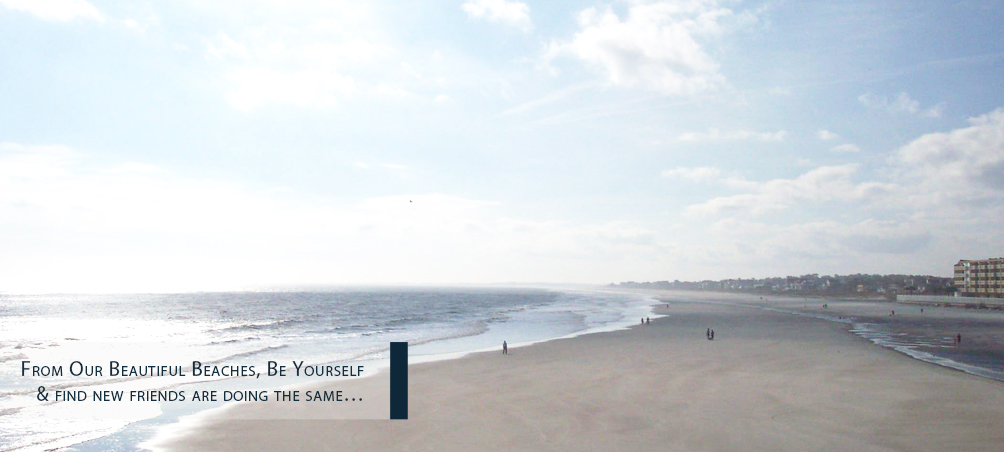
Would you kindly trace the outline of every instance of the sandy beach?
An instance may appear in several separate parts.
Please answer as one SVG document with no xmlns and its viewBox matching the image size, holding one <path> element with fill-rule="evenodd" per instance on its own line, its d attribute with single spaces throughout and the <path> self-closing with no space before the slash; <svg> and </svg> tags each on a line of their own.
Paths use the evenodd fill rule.
<svg viewBox="0 0 1004 452">
<path fill-rule="evenodd" d="M 237 405 L 209 414 L 150 444 L 157 450 L 360 450 L 546 450 L 801 451 L 808 450 L 996 451 L 1004 441 L 1004 383 L 919 361 L 849 333 L 845 324 L 754 308 L 675 301 L 656 309 L 667 316 L 623 331 L 594 334 L 511 349 L 511 354 L 482 353 L 452 360 L 410 366 L 410 419 L 406 421 L 374 420 L 303 420 L 312 417 L 339 417 L 324 407 L 268 403 Z M 380 393 L 387 383 L 386 374 L 337 385 L 348 393 Z M 704 338 L 708 327 L 717 332 L 714 342 Z M 261 420 L 284 415 L 296 420 Z M 936 322 L 937 313 L 931 312 L 927 322 Z M 378 409 L 367 416 L 381 416 Z"/>
</svg>

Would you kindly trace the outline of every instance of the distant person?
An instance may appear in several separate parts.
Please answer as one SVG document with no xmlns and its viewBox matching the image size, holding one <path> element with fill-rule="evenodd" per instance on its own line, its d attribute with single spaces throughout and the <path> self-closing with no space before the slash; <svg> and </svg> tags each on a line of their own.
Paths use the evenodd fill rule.
<svg viewBox="0 0 1004 452">
<path fill-rule="evenodd" d="M 714 341 L 715 333 L 713 329 L 712 329 L 710 332 L 710 340 Z"/>
<path fill-rule="evenodd" d="M 646 325 L 650 325 L 650 321 L 649 317 L 646 317 L 645 321 Z"/>
<path fill-rule="evenodd" d="M 640 319 L 642 320 L 640 321 L 643 326 L 645 324 L 645 320 L 644 317 Z"/>
<path fill-rule="evenodd" d="M 503 341 L 502 350 L 503 354 L 506 355 L 508 354 L 508 350 L 507 343 L 505 340 Z"/>
<path fill-rule="evenodd" d="M 710 340 L 711 338 L 711 331 L 709 327 L 706 331 L 706 339 Z"/>
<path fill-rule="evenodd" d="M 895 315 L 895 311 L 893 310 L 891 310 L 891 312 L 890 316 L 894 316 Z"/>
<path fill-rule="evenodd" d="M 960 345 L 961 345 L 962 340 L 961 338 L 961 334 L 958 334 L 957 337 L 957 344 Z"/>
<path fill-rule="evenodd" d="M 920 312 L 923 313 L 924 312 L 924 308 L 920 308 Z"/>
</svg>

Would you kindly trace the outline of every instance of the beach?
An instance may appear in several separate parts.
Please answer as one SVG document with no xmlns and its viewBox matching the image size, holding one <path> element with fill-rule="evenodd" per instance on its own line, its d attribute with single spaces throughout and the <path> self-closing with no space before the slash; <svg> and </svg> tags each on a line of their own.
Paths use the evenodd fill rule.
<svg viewBox="0 0 1004 452">
<path fill-rule="evenodd" d="M 667 303 L 654 310 L 663 317 L 624 330 L 585 335 L 514 348 L 504 357 L 500 351 L 473 354 L 457 359 L 410 365 L 408 421 L 341 419 L 325 405 L 308 406 L 291 403 L 234 404 L 183 423 L 147 444 L 154 450 L 636 450 L 715 451 L 890 450 L 995 450 L 1004 439 L 1004 383 L 918 360 L 849 332 L 849 325 L 806 315 L 793 315 L 767 303 L 754 307 L 684 301 L 672 293 L 659 294 Z M 385 372 L 376 376 L 337 384 L 345 393 L 378 393 L 387 383 Z M 715 341 L 705 339 L 706 327 L 715 329 Z M 929 323 L 938 323 L 937 313 L 927 313 Z M 758 297 L 744 297 L 751 304 Z"/>
</svg>

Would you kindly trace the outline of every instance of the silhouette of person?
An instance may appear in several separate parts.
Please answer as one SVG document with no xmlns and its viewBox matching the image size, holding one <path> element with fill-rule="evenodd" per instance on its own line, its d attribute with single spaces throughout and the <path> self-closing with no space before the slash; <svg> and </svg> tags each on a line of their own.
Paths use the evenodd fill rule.
<svg viewBox="0 0 1004 452">
<path fill-rule="evenodd" d="M 711 331 L 709 327 L 706 331 L 706 339 L 710 340 L 711 338 Z"/>
<path fill-rule="evenodd" d="M 713 328 L 710 332 L 710 339 L 713 340 L 714 340 L 714 338 L 715 334 Z"/>
<path fill-rule="evenodd" d="M 957 337 L 957 344 L 960 345 L 961 345 L 962 340 L 961 338 L 961 334 L 958 334 Z"/>
<path fill-rule="evenodd" d="M 647 316 L 645 320 L 646 325 L 650 325 L 650 320 Z"/>
<path fill-rule="evenodd" d="M 502 349 L 504 355 L 507 354 L 508 354 L 508 350 L 507 343 L 504 339 Z"/>
</svg>

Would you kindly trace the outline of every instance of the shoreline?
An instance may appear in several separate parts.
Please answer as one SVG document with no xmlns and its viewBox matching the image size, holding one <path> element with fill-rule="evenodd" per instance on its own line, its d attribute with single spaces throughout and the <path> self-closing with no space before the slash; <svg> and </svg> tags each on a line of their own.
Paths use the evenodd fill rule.
<svg viewBox="0 0 1004 452">
<path fill-rule="evenodd" d="M 184 431 L 177 426 L 217 413 L 228 412 L 249 402 L 225 402 L 218 405 L 194 410 L 187 408 L 166 409 L 159 416 L 130 423 L 120 429 L 97 437 L 60 446 L 59 450 L 68 449 L 85 452 L 103 450 L 110 444 L 133 443 L 137 449 L 143 449 L 144 445 L 161 436 L 161 432 Z M 586 325 L 580 330 L 532 340 L 510 343 L 510 349 L 517 349 L 555 340 L 624 329 L 633 325 L 632 314 L 643 310 L 653 317 L 652 308 L 658 301 L 646 294 L 609 290 L 603 287 L 588 288 L 584 287 L 563 288 L 527 286 L 519 288 L 571 294 L 588 293 L 614 295 L 625 300 L 621 307 L 622 319 L 591 326 Z M 487 329 L 476 334 L 420 341 L 410 345 L 412 350 L 421 350 L 420 355 L 412 355 L 409 360 L 411 365 L 463 359 L 469 355 L 494 351 L 494 346 L 455 350 L 457 346 L 466 347 L 471 344 L 464 345 L 465 340 L 483 336 L 490 336 L 491 330 Z M 368 374 L 360 378 L 338 380 L 342 382 L 385 376 L 390 361 L 385 357 L 367 355 L 368 359 L 351 362 L 367 364 Z M 328 380 L 316 380 L 288 383 L 268 390 L 281 389 L 293 390 L 319 387 L 332 382 Z M 368 415 L 374 419 L 380 416 Z"/>
<path fill-rule="evenodd" d="M 991 392 L 994 400 L 1004 401 L 1004 385 L 997 381 L 962 373 L 955 370 L 916 359 L 895 350 L 875 346 L 875 344 L 858 340 L 860 336 L 851 333 L 844 325 L 816 318 L 808 318 L 790 322 L 791 314 L 774 313 L 764 311 L 754 314 L 740 314 L 739 317 L 755 318 L 780 328 L 791 329 L 788 323 L 803 327 L 807 324 L 815 324 L 816 334 L 826 337 L 820 347 L 831 348 L 827 341 L 837 342 L 841 348 L 835 352 L 844 351 L 845 356 L 855 356 L 859 359 L 886 361 L 909 379 L 918 380 L 947 380 L 959 384 L 981 388 Z M 695 302 L 673 301 L 670 308 L 658 307 L 654 311 L 670 313 L 670 317 L 653 320 L 651 327 L 637 325 L 624 330 L 611 332 L 583 334 L 573 338 L 556 339 L 518 348 L 514 355 L 532 355 L 544 361 L 531 363 L 539 370 L 544 370 L 557 361 L 565 364 L 570 375 L 580 374 L 586 368 L 592 368 L 594 363 L 566 363 L 564 358 L 554 356 L 554 349 L 571 350 L 576 353 L 581 352 L 582 344 L 596 345 L 614 354 L 637 355 L 625 351 L 618 347 L 611 348 L 611 342 L 627 342 L 640 347 L 651 347 L 652 344 L 636 343 L 637 336 L 655 331 L 661 331 L 671 336 L 676 333 L 664 331 L 666 324 L 679 323 L 673 316 L 675 310 L 693 310 L 687 315 L 708 315 L 706 311 L 712 311 L 722 316 L 736 316 L 735 312 L 729 313 L 727 308 L 709 306 L 705 303 Z M 499 371 L 493 365 L 498 359 L 493 353 L 483 352 L 469 354 L 459 359 L 414 365 L 411 370 L 417 377 L 417 393 L 433 392 L 429 397 L 441 404 L 445 399 L 454 401 L 464 407 L 483 399 L 494 400 L 499 397 L 481 383 L 466 381 L 473 375 L 491 379 L 495 377 L 491 371 Z M 218 450 L 236 450 L 236 447 L 219 447 L 220 445 L 241 443 L 239 438 L 261 429 L 268 431 L 273 435 L 286 436 L 269 426 L 282 424 L 284 429 L 298 430 L 297 423 L 291 423 L 279 420 L 257 421 L 254 409 L 262 407 L 246 407 L 222 416 L 208 416 L 196 425 L 183 432 L 178 432 L 178 436 L 160 441 L 153 450 L 183 450 L 187 448 L 208 448 Z M 417 434 L 409 428 L 398 429 L 394 423 L 389 424 L 379 421 L 354 421 L 350 420 L 336 421 L 325 420 L 301 421 L 296 422 L 313 425 L 319 423 L 335 430 L 348 430 L 341 433 L 354 432 L 355 436 L 362 432 L 372 433 L 366 424 L 377 424 L 387 427 L 394 426 L 391 438 L 416 440 L 413 436 Z M 545 412 L 558 413 L 560 418 L 571 415 L 574 417 L 574 412 L 554 411 L 552 404 L 556 403 L 554 392 L 563 392 L 562 384 L 554 385 L 554 376 L 539 376 L 544 382 L 539 384 L 521 379 L 528 384 L 542 386 L 546 390 L 540 390 L 532 396 L 543 400 L 539 403 L 549 406 Z M 469 390 L 469 397 L 455 401 L 455 395 L 424 379 L 424 375 L 433 375 L 436 382 L 446 379 L 454 383 L 463 385 L 465 390 Z M 449 423 L 459 421 L 450 417 L 434 416 L 439 410 L 427 411 L 420 401 L 413 412 L 413 419 L 403 424 L 421 423 L 425 424 L 428 417 L 436 417 L 441 422 Z M 393 442 L 387 442 L 373 435 L 366 444 L 376 449 L 395 449 Z M 825 369 L 831 366 L 844 364 L 840 358 L 834 362 L 820 362 L 804 369 L 808 372 L 819 372 L 814 368 L 818 366 Z M 624 409 L 616 404 L 600 404 L 594 407 L 602 412 L 607 411 L 620 412 Z M 703 349 L 708 345 L 730 341 L 724 337 L 715 341 L 698 341 L 692 345 Z M 539 448 L 542 444 L 532 440 L 528 443 L 513 445 L 518 448 L 532 449 Z M 651 373 L 643 367 L 631 366 L 627 369 L 630 374 L 640 373 Z M 316 439 L 305 439 L 297 444 L 303 448 L 311 449 Z M 655 366 L 671 367 L 665 370 L 680 372 L 679 366 L 665 363 L 651 363 Z M 617 383 L 611 390 L 632 392 L 632 387 Z M 428 446 L 438 442 L 424 435 L 421 436 L 432 443 L 427 444 L 419 440 L 411 444 Z M 980 398 L 967 391 L 964 398 L 970 398 L 972 403 L 979 403 Z M 494 418 L 490 413 L 467 413 L 480 418 Z M 764 371 L 768 374 L 779 372 L 785 373 L 785 369 L 776 369 L 767 367 Z M 615 360 L 620 358 L 607 354 L 594 359 L 607 360 Z M 792 344 L 774 341 L 771 346 L 783 346 L 789 349 Z M 980 408 L 1004 416 L 999 408 L 995 411 L 985 405 Z M 675 350 L 692 360 L 686 349 Z M 992 434 L 981 431 L 982 437 L 995 438 Z M 845 392 L 845 389 L 833 388 L 822 388 L 832 391 Z M 471 435 L 479 435 L 477 430 L 464 430 Z M 207 442 L 205 438 L 215 438 L 223 442 Z M 864 374 L 857 376 L 866 380 L 874 377 Z M 763 337 L 755 336 L 755 341 L 760 342 L 765 341 Z M 273 406 L 271 410 L 285 410 L 280 406 Z M 651 357 L 632 356 L 636 359 L 651 359 Z M 661 344 L 668 347 L 674 347 L 673 342 Z M 897 392 L 896 387 L 888 387 L 889 391 Z M 571 444 L 577 441 L 564 436 Z M 811 356 L 803 357 L 808 360 L 817 360 Z M 757 354 L 763 354 L 761 350 L 753 348 Z M 799 375 L 792 375 L 791 378 L 800 379 Z M 798 334 L 808 334 L 799 329 Z M 861 399 L 866 404 L 868 396 Z M 817 328 L 821 325 L 829 325 L 829 327 Z M 795 348 L 793 352 L 805 352 Z M 875 369 L 879 374 L 883 373 L 881 369 Z M 255 425 L 254 429 L 248 430 L 251 425 Z M 737 360 L 746 356 L 738 355 Z M 587 436 L 589 432 L 579 432 Z M 702 305 L 695 308 L 689 305 Z M 776 355 L 770 360 L 779 359 Z M 689 306 L 681 309 L 682 304 Z M 440 446 L 449 447 L 448 443 Z M 326 434 L 321 436 L 330 439 Z M 616 379 L 632 377 L 617 377 Z M 675 372 L 666 372 L 670 375 Z M 750 351 L 748 347 L 743 348 Z"/>
<path fill-rule="evenodd" d="M 846 299 L 821 297 L 811 300 L 801 297 L 753 295 L 718 291 L 682 291 L 649 291 L 659 300 L 690 301 L 772 311 L 798 316 L 804 316 L 845 325 L 848 332 L 877 346 L 893 350 L 920 361 L 997 381 L 1004 381 L 1004 313 L 994 309 L 961 309 L 957 306 L 918 306 L 911 303 L 902 304 L 889 300 Z M 929 329 L 935 322 L 949 328 L 967 328 L 966 335 L 977 333 L 987 339 L 974 345 L 969 340 L 966 347 L 949 346 L 955 333 L 947 337 L 929 331 L 919 332 L 916 325 L 908 325 L 907 318 L 915 323 L 924 322 Z M 911 316 L 924 308 L 935 317 Z M 901 316 L 885 316 L 898 310 Z M 728 296 L 732 301 L 720 299 L 716 296 Z M 823 304 L 811 304 L 812 301 L 827 301 Z M 887 310 L 891 306 L 896 309 Z"/>
</svg>

